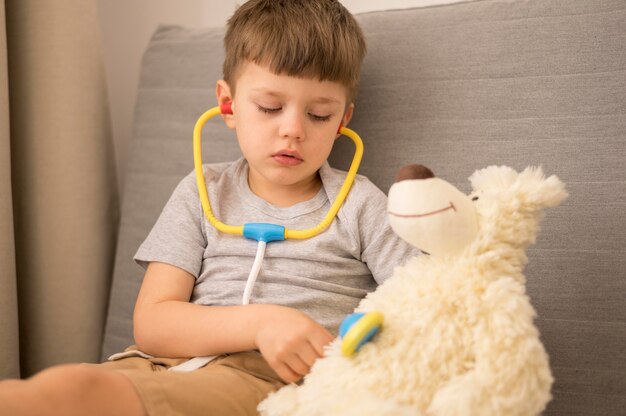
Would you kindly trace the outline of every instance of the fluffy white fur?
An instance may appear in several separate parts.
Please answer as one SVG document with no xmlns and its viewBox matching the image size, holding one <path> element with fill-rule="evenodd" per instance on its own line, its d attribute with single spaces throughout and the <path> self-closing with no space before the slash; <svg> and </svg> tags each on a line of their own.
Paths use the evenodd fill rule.
<svg viewBox="0 0 626 416">
<path fill-rule="evenodd" d="M 474 173 L 470 178 L 474 192 L 466 197 L 474 208 L 447 210 L 444 215 L 465 215 L 467 221 L 477 224 L 474 238 L 460 250 L 455 242 L 448 253 L 438 245 L 438 252 L 412 258 L 402 267 L 397 267 L 393 275 L 360 303 L 357 312 L 380 311 L 386 316 L 383 330 L 350 359 L 341 355 L 339 338 L 328 347 L 325 357 L 318 360 L 301 386 L 289 385 L 269 397 L 258 406 L 265 416 L 352 415 L 534 415 L 540 413 L 551 398 L 550 391 L 553 380 L 546 354 L 533 321 L 535 314 L 525 290 L 525 280 L 522 270 L 527 261 L 525 250 L 535 239 L 544 207 L 558 205 L 567 195 L 563 185 L 555 176 L 545 178 L 540 168 L 528 168 L 519 174 L 509 167 L 489 167 Z M 389 212 L 402 208 L 404 197 L 392 198 L 394 187 L 404 182 L 401 194 L 409 195 L 415 206 L 432 203 L 432 195 L 424 193 L 424 179 L 399 182 L 390 190 Z M 425 227 L 413 218 L 406 217 L 393 225 L 396 232 L 419 248 L 429 237 L 406 238 L 407 234 L 413 236 Z M 428 215 L 426 229 L 454 236 L 454 230 L 445 224 L 459 224 L 452 221 L 436 221 L 436 215 Z"/>
</svg>

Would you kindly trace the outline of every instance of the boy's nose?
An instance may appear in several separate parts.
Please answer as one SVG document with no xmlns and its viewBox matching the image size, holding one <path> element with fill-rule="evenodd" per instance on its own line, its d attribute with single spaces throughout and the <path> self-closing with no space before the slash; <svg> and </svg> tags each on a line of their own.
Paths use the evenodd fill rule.
<svg viewBox="0 0 626 416">
<path fill-rule="evenodd" d="M 295 111 L 291 112 L 285 112 L 284 117 L 282 118 L 279 132 L 280 136 L 284 138 L 288 138 L 300 140 L 304 138 L 304 123 L 303 116 L 299 114 Z"/>
</svg>

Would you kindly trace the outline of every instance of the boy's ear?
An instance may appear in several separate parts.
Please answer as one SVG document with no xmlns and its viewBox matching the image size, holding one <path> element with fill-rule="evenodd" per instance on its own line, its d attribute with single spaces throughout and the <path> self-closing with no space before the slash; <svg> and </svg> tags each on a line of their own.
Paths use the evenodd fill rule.
<svg viewBox="0 0 626 416">
<path fill-rule="evenodd" d="M 229 85 L 226 81 L 222 80 L 218 80 L 216 84 L 216 94 L 218 105 L 221 105 L 233 101 L 231 90 Z M 230 128 L 235 128 L 234 116 L 234 110 L 233 114 L 223 114 L 221 115 L 226 125 Z M 233 111 L 234 109 L 234 102 L 232 105 Z"/>
<path fill-rule="evenodd" d="M 341 123 L 341 127 L 346 127 L 350 121 L 352 117 L 354 108 L 354 104 L 352 103 L 347 106 L 347 107 L 342 118 Z M 338 133 L 336 137 L 338 138 L 341 135 Z"/>
<path fill-rule="evenodd" d="M 351 119 L 353 114 L 354 107 L 354 103 L 351 103 L 347 108 L 342 119 L 342 126 L 347 126 Z"/>
</svg>

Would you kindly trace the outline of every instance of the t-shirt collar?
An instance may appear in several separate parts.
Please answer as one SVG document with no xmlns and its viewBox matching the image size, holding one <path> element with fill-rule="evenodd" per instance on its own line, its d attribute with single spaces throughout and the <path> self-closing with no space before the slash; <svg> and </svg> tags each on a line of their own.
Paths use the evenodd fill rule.
<svg viewBox="0 0 626 416">
<path fill-rule="evenodd" d="M 264 214 L 272 217 L 278 220 L 288 220 L 296 218 L 300 216 L 307 215 L 323 207 L 329 200 L 326 189 L 329 176 L 333 171 L 325 161 L 319 171 L 322 182 L 322 186 L 316 195 L 310 199 L 293 205 L 288 207 L 277 207 L 269 203 L 255 194 L 251 191 L 248 182 L 249 165 L 243 156 L 236 163 L 239 191 L 243 200 L 250 206 L 260 211 Z"/>
</svg>

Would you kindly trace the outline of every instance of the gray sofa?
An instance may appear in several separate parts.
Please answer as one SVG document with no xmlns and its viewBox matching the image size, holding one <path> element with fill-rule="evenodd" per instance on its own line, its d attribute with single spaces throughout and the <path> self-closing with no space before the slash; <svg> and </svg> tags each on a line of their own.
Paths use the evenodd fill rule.
<svg viewBox="0 0 626 416">
<path fill-rule="evenodd" d="M 358 14 L 370 48 L 362 73 L 362 85 L 351 127 L 364 138 L 365 150 L 361 171 L 387 192 L 397 167 L 418 161 L 432 168 L 438 175 L 467 190 L 467 177 L 476 169 L 494 164 L 506 164 L 520 170 L 529 165 L 542 165 L 546 173 L 558 175 L 566 184 L 571 195 L 564 205 L 548 211 L 537 244 L 529 250 L 529 264 L 526 269 L 528 293 L 538 313 L 537 323 L 549 355 L 556 380 L 547 415 L 626 415 L 626 3 L 622 0 L 488 0 L 437 7 Z M 143 59 L 134 130 L 124 192 L 120 233 L 102 358 L 132 343 L 132 307 L 143 273 L 131 258 L 148 232 L 177 182 L 192 169 L 191 132 L 196 119 L 203 111 L 215 105 L 214 84 L 221 76 L 223 29 L 193 29 L 161 25 L 151 39 Z M 234 137 L 216 117 L 204 129 L 204 162 L 234 160 L 240 154 Z M 347 168 L 353 148 L 349 139 L 339 140 L 330 162 L 338 168 Z"/>
</svg>

